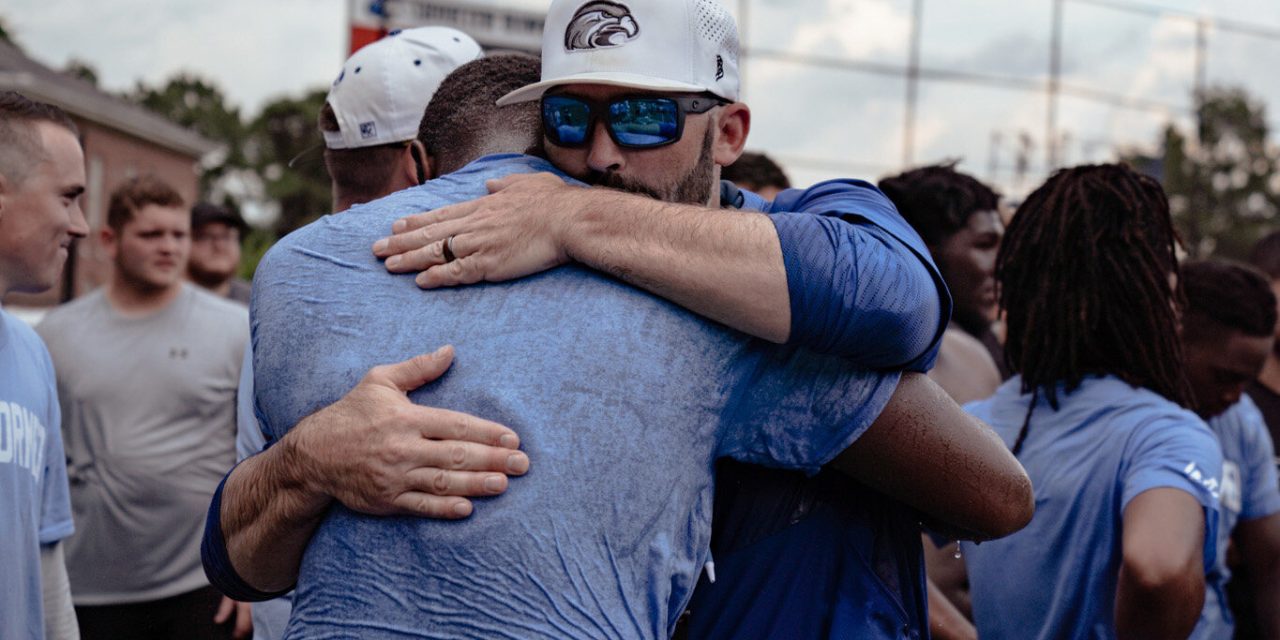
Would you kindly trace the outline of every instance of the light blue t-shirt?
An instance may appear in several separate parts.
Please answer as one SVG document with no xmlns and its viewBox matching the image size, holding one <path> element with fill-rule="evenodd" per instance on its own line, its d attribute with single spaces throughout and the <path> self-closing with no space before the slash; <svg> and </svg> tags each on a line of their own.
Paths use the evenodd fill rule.
<svg viewBox="0 0 1280 640">
<path fill-rule="evenodd" d="M 483 158 L 462 171 L 324 219 L 284 239 L 264 258 L 255 278 L 253 325 L 257 412 L 272 439 L 277 439 L 302 418 L 343 396 L 370 367 L 454 344 L 458 357 L 445 377 L 410 396 L 418 403 L 470 413 L 505 424 L 520 434 L 533 468 L 497 500 L 482 500 L 471 518 L 458 522 L 365 516 L 336 505 L 318 529 L 302 561 L 293 614 L 286 637 L 437 638 L 666 638 L 708 558 L 714 461 L 720 457 L 814 472 L 863 433 L 893 393 L 898 376 L 854 370 L 846 359 L 757 341 L 591 270 L 571 264 L 516 282 L 421 292 L 410 276 L 390 277 L 368 248 L 405 215 L 483 196 L 485 180 L 516 172 L 556 171 L 546 162 L 518 155 Z"/>
<path fill-rule="evenodd" d="M 1226 563 L 1227 548 L 1236 525 L 1239 521 L 1263 518 L 1280 512 L 1280 488 L 1273 459 L 1273 444 L 1262 414 L 1249 396 L 1245 395 L 1224 413 L 1209 420 L 1208 424 L 1220 442 L 1223 454 L 1223 478 L 1220 492 L 1222 509 L 1217 539 L 1217 560 L 1206 577 L 1205 607 L 1192 638 L 1207 640 L 1233 637 L 1234 621 L 1227 598 L 1226 586 L 1232 575 Z"/>
<path fill-rule="evenodd" d="M 54 544 L 74 532 L 67 481 L 65 456 L 61 436 L 61 422 L 53 366 L 45 346 L 32 329 L 0 308 L 0 638 L 44 638 L 40 545 Z"/>
<path fill-rule="evenodd" d="M 1212 567 L 1216 558 L 1222 457 L 1215 436 L 1198 417 L 1153 392 L 1108 376 L 1086 378 L 1078 389 L 1068 394 L 1058 391 L 1059 409 L 1055 411 L 1041 394 L 1019 457 L 1035 488 L 1035 516 L 1026 528 L 1005 538 L 980 544 L 962 543 L 970 580 L 975 624 L 983 639 L 1102 639 L 1115 637 L 1114 605 L 1122 554 L 1122 514 L 1132 498 L 1151 489 L 1168 487 L 1187 491 L 1203 505 L 1205 517 L 1204 567 Z M 965 409 L 991 426 L 1008 446 L 1013 446 L 1026 416 L 1031 394 L 1021 394 L 1022 377 L 1014 376 L 990 398 L 967 405 Z"/>
</svg>

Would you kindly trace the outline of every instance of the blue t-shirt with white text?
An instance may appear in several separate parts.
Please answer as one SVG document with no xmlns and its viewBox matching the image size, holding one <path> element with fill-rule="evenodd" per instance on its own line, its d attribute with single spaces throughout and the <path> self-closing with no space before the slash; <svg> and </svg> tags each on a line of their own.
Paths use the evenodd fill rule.
<svg viewBox="0 0 1280 640">
<path fill-rule="evenodd" d="M 287 637 L 354 636 L 365 638 L 661 638 L 669 635 L 708 556 L 714 461 L 721 457 L 812 472 L 849 445 L 874 419 L 892 394 L 898 376 L 853 369 L 846 359 L 757 341 L 581 266 L 567 265 L 520 281 L 422 292 L 409 276 L 390 277 L 368 248 L 404 215 L 484 196 L 484 181 L 514 172 L 555 171 L 546 162 L 522 156 L 490 156 L 456 173 L 309 225 L 275 245 L 256 272 L 252 323 L 258 416 L 274 440 L 310 413 L 339 399 L 369 368 L 452 344 L 458 350 L 454 365 L 442 379 L 410 395 L 421 404 L 465 412 L 505 424 L 519 433 L 533 468 L 498 499 L 481 500 L 471 518 L 457 522 L 364 516 L 336 505 L 319 527 L 304 557 Z"/>
<path fill-rule="evenodd" d="M 1066 394 L 1060 385 L 1056 412 L 1041 393 L 1018 457 L 1035 487 L 1035 514 L 1029 526 L 1005 538 L 979 544 L 961 543 L 971 584 L 974 621 L 981 638 L 1030 640 L 1115 638 L 1114 608 L 1122 553 L 1122 516 L 1131 499 L 1154 488 L 1176 488 L 1193 496 L 1204 508 L 1203 562 L 1207 572 L 1216 559 L 1222 458 L 1216 438 L 1200 418 L 1157 394 L 1109 376 L 1086 378 L 1076 390 Z M 1014 445 L 1027 414 L 1032 395 L 1021 393 L 1022 377 L 1016 376 L 1003 384 L 991 398 L 966 405 L 966 411 L 989 424 L 1008 446 Z"/>
<path fill-rule="evenodd" d="M 1208 424 L 1221 444 L 1223 455 L 1223 478 L 1220 492 L 1222 512 L 1217 539 L 1217 559 L 1206 577 L 1205 606 L 1201 618 L 1191 638 L 1210 640 L 1233 637 L 1234 621 L 1227 597 L 1227 584 L 1232 575 L 1227 566 L 1226 558 L 1231 536 L 1238 522 L 1267 517 L 1280 511 L 1280 488 L 1273 459 L 1273 444 L 1261 413 L 1250 397 L 1245 395 L 1221 415 L 1210 419 Z M 1257 558 L 1244 558 L 1245 565 L 1258 562 Z"/>
<path fill-rule="evenodd" d="M 55 379 L 52 363 L 44 344 L 33 330 L 15 317 L 0 309 L 0 547 L 0 638 L 44 638 L 40 546 L 53 544 L 71 535 L 74 530 L 72 519 Z"/>
</svg>

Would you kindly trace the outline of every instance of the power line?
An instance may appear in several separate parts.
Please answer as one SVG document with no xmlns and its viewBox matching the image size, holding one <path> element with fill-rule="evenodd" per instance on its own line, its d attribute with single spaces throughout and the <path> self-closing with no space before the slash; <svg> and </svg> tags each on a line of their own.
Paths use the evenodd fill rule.
<svg viewBox="0 0 1280 640">
<path fill-rule="evenodd" d="M 1265 39 L 1280 41 L 1280 28 L 1271 28 L 1227 18 L 1221 18 L 1149 3 L 1118 0 L 1068 0 L 1073 3 L 1091 5 L 1123 12 L 1158 17 L 1168 16 L 1195 22 L 1206 22 L 1217 29 Z"/>
</svg>

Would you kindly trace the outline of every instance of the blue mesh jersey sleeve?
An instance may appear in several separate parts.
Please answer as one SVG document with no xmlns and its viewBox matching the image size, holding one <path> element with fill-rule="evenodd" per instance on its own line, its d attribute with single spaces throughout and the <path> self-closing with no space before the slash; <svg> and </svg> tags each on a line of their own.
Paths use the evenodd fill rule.
<svg viewBox="0 0 1280 640">
<path fill-rule="evenodd" d="M 1204 567 L 1213 567 L 1217 554 L 1217 530 L 1221 517 L 1221 506 L 1219 500 L 1223 463 L 1221 448 L 1212 431 L 1201 422 L 1186 417 L 1170 415 L 1154 417 L 1135 431 L 1126 444 L 1125 465 L 1121 473 L 1123 485 L 1120 508 L 1122 513 L 1131 501 L 1141 493 L 1156 488 L 1179 489 L 1193 496 L 1203 507 L 1205 518 Z"/>
<path fill-rule="evenodd" d="M 783 191 L 767 210 L 778 233 L 787 273 L 792 317 L 791 341 L 818 351 L 843 355 L 868 368 L 926 371 L 933 366 L 951 311 L 951 297 L 923 241 L 877 188 L 861 180 L 839 180 L 824 182 L 804 190 Z M 744 194 L 744 206 L 758 205 L 761 199 Z"/>
<path fill-rule="evenodd" d="M 1243 404 L 1241 415 L 1244 429 L 1241 435 L 1243 442 L 1241 449 L 1247 459 L 1241 461 L 1244 467 L 1241 471 L 1243 485 L 1240 518 L 1246 521 L 1270 516 L 1280 511 L 1280 482 L 1277 477 L 1277 469 L 1273 456 L 1273 443 L 1261 412 L 1247 395 L 1240 400 Z"/>
</svg>

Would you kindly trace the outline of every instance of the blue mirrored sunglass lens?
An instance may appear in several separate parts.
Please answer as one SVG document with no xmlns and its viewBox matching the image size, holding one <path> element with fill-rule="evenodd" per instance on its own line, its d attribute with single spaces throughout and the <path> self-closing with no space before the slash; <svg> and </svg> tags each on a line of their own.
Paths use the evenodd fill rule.
<svg viewBox="0 0 1280 640">
<path fill-rule="evenodd" d="M 645 98 L 618 101 L 611 104 L 609 121 L 613 132 L 619 142 L 626 145 L 647 146 L 662 144 L 674 140 L 678 132 L 678 108 L 673 100 Z"/>
<path fill-rule="evenodd" d="M 584 143 L 588 135 L 590 122 L 590 106 L 576 100 L 556 97 L 548 97 L 543 100 L 542 109 L 543 122 L 546 132 L 553 142 L 565 145 L 576 145 Z"/>
</svg>

